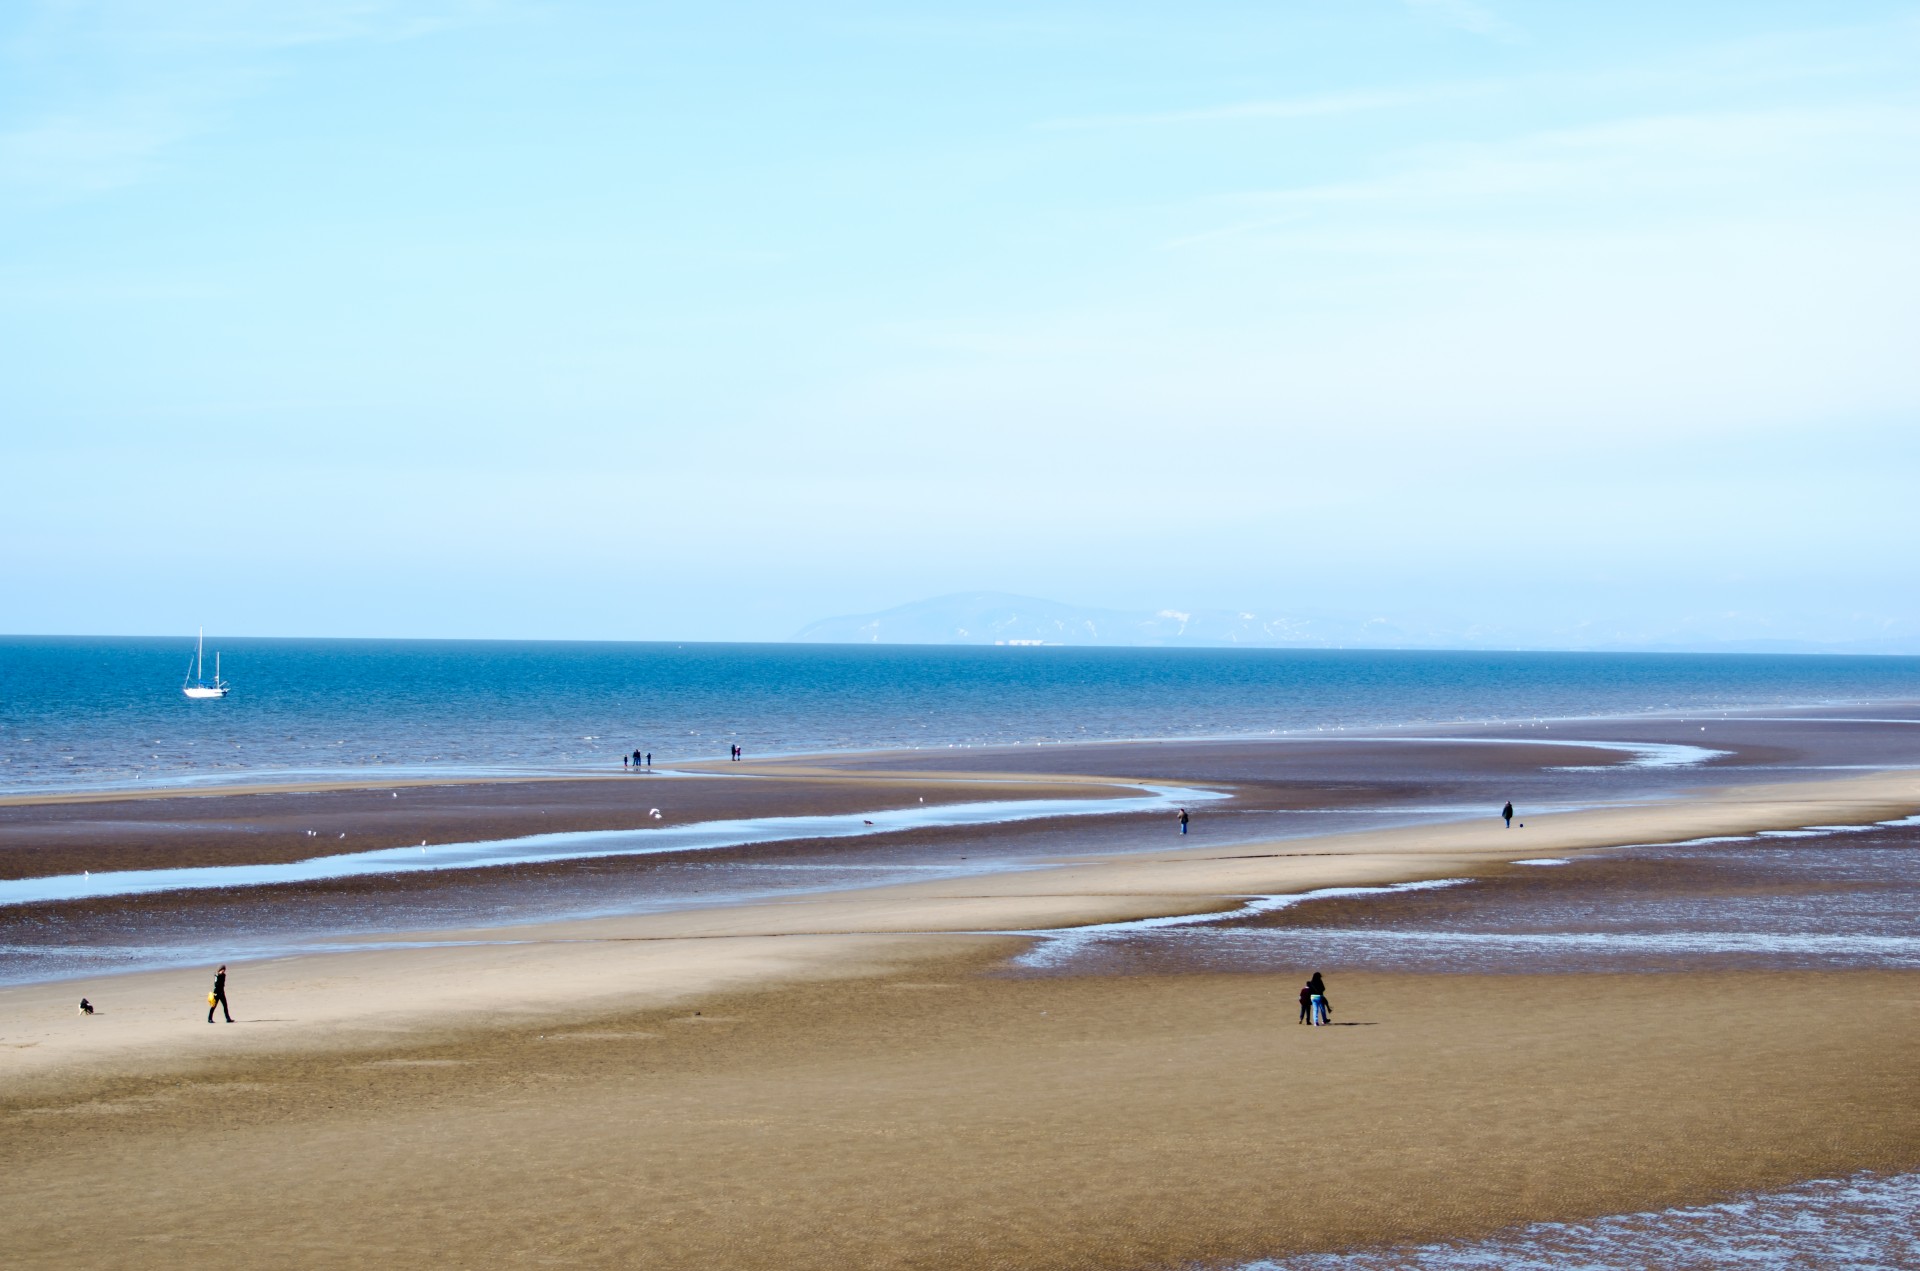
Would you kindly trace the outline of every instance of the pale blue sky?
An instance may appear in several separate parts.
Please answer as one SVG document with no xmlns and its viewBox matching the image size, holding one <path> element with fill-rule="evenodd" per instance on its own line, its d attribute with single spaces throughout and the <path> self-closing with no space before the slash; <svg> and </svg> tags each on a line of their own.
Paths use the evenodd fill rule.
<svg viewBox="0 0 1920 1271">
<path fill-rule="evenodd" d="M 1237 606 L 1390 616 L 1492 628 L 1529 644 L 1565 632 L 1920 643 L 1913 495 L 1920 479 L 1920 5 L 1864 3 L 1563 4 L 1420 0 L 1044 5 L 48 2 L 0 5 L 0 631 L 573 637 L 779 639 L 813 618 L 983 587 L 1100 606 Z"/>
</svg>

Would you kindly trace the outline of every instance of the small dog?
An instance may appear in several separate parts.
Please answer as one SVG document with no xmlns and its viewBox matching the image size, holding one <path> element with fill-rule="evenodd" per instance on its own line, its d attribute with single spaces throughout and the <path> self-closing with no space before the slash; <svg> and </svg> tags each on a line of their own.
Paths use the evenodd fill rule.
<svg viewBox="0 0 1920 1271">
<path fill-rule="evenodd" d="M 88 999 L 83 997 L 80 1001 L 78 1009 L 81 1014 L 89 1016 L 93 1014 L 95 1009 Z"/>
</svg>

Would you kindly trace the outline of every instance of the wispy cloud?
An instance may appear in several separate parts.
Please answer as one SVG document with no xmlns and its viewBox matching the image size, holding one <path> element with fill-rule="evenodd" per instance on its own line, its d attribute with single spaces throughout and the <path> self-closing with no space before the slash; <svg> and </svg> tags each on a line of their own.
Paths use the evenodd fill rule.
<svg viewBox="0 0 1920 1271">
<path fill-rule="evenodd" d="M 1696 194 L 1720 205 L 1764 206 L 1794 184 L 1790 173 L 1808 174 L 1825 164 L 1875 167 L 1873 155 L 1901 152 L 1920 142 L 1920 108 L 1900 103 L 1854 106 L 1672 114 L 1611 121 L 1583 127 L 1539 131 L 1496 142 L 1428 148 L 1410 153 L 1393 169 L 1372 179 L 1246 192 L 1224 201 L 1242 212 L 1227 224 L 1175 238 L 1167 246 L 1182 247 L 1296 227 L 1337 207 L 1347 223 L 1365 208 L 1381 208 L 1397 223 L 1445 212 L 1481 209 L 1495 221 L 1540 200 L 1577 199 L 1584 208 L 1631 206 L 1636 216 L 1678 207 L 1677 199 Z M 1904 180 L 1899 172 L 1886 172 L 1886 180 Z"/>
<path fill-rule="evenodd" d="M 0 187 L 70 195 L 98 193 L 136 183 L 152 173 L 161 154 L 195 131 L 191 122 L 168 107 L 150 103 L 101 103 L 81 111 L 47 115 L 0 134 Z"/>
<path fill-rule="evenodd" d="M 219 124 L 237 103 L 257 93 L 284 70 L 283 56 L 300 48 L 360 41 L 391 42 L 418 38 L 497 17 L 507 8 L 500 0 L 281 0 L 272 4 L 240 0 L 181 0 L 161 7 L 127 0 L 47 1 L 15 14 L 0 29 L 0 76 L 13 82 L 12 107 L 0 115 L 0 190 L 40 198 L 86 197 L 136 184 L 162 171 L 167 154 Z"/>
<path fill-rule="evenodd" d="M 229 50 L 266 50 L 361 40 L 394 41 L 427 35 L 493 18 L 508 10 L 507 0 L 276 0 L 270 4 L 246 0 L 181 0 L 157 6 L 137 0 L 81 0 L 72 4 L 43 2 L 34 7 L 37 20 L 26 25 L 25 46 L 56 44 L 71 52 L 78 45 L 91 44 L 162 56 L 188 51 Z"/>
<path fill-rule="evenodd" d="M 1494 90 L 1491 85 L 1449 85 L 1395 90 L 1363 90 L 1294 98 L 1264 99 L 1155 112 L 1079 116 L 1045 120 L 1038 126 L 1050 130 L 1073 130 L 1241 121 L 1304 119 L 1350 115 L 1366 112 L 1404 108 L 1480 95 Z"/>
<path fill-rule="evenodd" d="M 1406 7 L 1450 27 L 1504 43 L 1523 43 L 1526 35 L 1516 26 L 1488 8 L 1471 0 L 1401 0 Z"/>
</svg>

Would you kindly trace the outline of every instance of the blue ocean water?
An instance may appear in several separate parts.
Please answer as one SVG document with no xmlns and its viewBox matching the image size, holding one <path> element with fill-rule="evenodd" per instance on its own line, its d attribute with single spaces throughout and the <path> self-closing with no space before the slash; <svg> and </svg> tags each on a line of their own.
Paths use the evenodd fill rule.
<svg viewBox="0 0 1920 1271">
<path fill-rule="evenodd" d="M 381 774 L 606 768 L 638 746 L 663 762 L 719 757 L 737 743 L 751 756 L 873 748 L 975 746 L 1109 739 L 1249 735 L 1392 725 L 1920 699 L 1920 657 L 1124 649 L 248 639 L 209 639 L 234 690 L 225 700 L 187 701 L 178 690 L 193 647 L 189 638 L 0 637 L 0 790 L 375 771 Z"/>
</svg>

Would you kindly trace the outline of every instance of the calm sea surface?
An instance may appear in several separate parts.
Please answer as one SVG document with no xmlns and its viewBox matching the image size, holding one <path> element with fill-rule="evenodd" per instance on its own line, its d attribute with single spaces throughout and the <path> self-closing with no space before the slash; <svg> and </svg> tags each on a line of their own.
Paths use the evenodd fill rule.
<svg viewBox="0 0 1920 1271">
<path fill-rule="evenodd" d="M 189 701 L 179 691 L 193 648 L 189 639 L 0 637 L 0 790 L 376 771 L 380 773 L 603 768 L 638 747 L 663 762 L 720 756 L 736 742 L 751 756 L 812 751 L 1264 734 L 1389 725 L 1920 699 L 1920 658 L 1337 651 L 1191 650 L 211 639 L 233 690 L 225 700 Z"/>
</svg>

